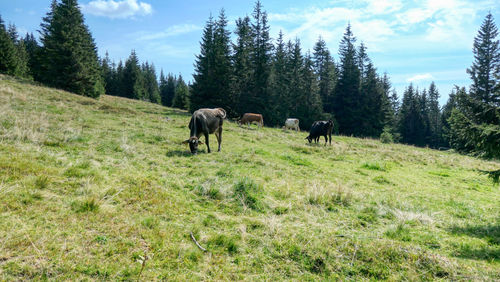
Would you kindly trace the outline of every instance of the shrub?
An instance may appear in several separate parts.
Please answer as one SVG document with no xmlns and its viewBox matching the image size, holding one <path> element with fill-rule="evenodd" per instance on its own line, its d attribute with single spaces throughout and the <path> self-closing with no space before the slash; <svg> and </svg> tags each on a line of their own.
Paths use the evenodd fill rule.
<svg viewBox="0 0 500 282">
<path fill-rule="evenodd" d="M 389 128 L 385 127 L 383 131 L 380 136 L 380 141 L 383 143 L 393 143 L 394 141 L 394 139 L 392 133 L 391 133 Z"/>
</svg>

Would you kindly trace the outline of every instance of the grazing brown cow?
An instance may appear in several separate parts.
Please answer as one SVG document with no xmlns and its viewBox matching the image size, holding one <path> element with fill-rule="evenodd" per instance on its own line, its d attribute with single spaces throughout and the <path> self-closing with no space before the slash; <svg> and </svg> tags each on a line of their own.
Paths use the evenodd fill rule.
<svg viewBox="0 0 500 282">
<path fill-rule="evenodd" d="M 215 133 L 218 141 L 218 151 L 222 150 L 221 149 L 222 129 L 223 121 L 226 116 L 226 112 L 223 108 L 210 109 L 205 108 L 195 111 L 193 114 L 189 124 L 190 132 L 190 138 L 183 142 L 184 144 L 188 143 L 192 154 L 196 154 L 198 149 L 198 144 L 203 144 L 199 139 L 202 134 L 205 136 L 205 140 L 208 152 L 209 154 L 211 151 L 209 145 L 209 134 Z"/>
<path fill-rule="evenodd" d="M 249 113 L 244 113 L 240 120 L 238 120 L 238 124 L 247 124 L 247 125 L 255 122 L 256 123 L 261 127 L 263 126 L 263 117 L 261 114 Z"/>
</svg>

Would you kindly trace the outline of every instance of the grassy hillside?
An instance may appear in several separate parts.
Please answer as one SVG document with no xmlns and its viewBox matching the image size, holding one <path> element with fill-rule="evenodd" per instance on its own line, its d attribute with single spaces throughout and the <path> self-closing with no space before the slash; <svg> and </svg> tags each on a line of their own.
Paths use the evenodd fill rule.
<svg viewBox="0 0 500 282">
<path fill-rule="evenodd" d="M 107 96 L 95 100 L 60 91 L 18 82 L 0 75 L 0 280 L 51 279 L 105 279 L 144 280 L 161 279 L 188 280 L 322 279 L 327 278 L 432 280 L 436 279 L 471 280 L 500 280 L 500 188 L 478 170 L 500 169 L 500 164 L 451 153 L 394 144 L 383 144 L 376 140 L 334 136 L 333 146 L 306 145 L 306 133 L 286 132 L 279 129 L 239 127 L 230 121 L 224 124 L 222 152 L 207 154 L 204 144 L 200 154 L 192 156 L 181 142 L 189 137 L 187 126 L 190 116 L 185 112 L 137 101 Z M 191 232 L 207 252 L 199 250 L 190 236 Z M 216 139 L 211 135 L 212 147 L 216 149 Z"/>
</svg>

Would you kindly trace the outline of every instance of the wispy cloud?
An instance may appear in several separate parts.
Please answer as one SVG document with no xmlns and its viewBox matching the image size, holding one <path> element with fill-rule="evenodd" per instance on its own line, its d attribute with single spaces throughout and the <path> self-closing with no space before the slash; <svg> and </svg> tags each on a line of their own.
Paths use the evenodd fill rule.
<svg viewBox="0 0 500 282">
<path fill-rule="evenodd" d="M 177 25 L 171 26 L 164 30 L 159 32 L 150 32 L 148 33 L 142 32 L 142 34 L 138 34 L 134 35 L 138 41 L 154 40 L 175 36 L 188 33 L 195 31 L 201 30 L 203 28 L 199 26 L 192 24 L 179 24 L 181 25 Z"/>
<path fill-rule="evenodd" d="M 416 83 L 424 81 L 431 81 L 435 78 L 429 73 L 424 73 L 426 74 L 418 74 L 413 76 L 406 79 L 406 82 L 410 83 L 414 82 Z"/>
<path fill-rule="evenodd" d="M 94 0 L 86 4 L 81 4 L 82 9 L 84 13 L 100 16 L 112 18 L 128 18 L 136 16 L 142 16 L 151 14 L 153 10 L 151 5 L 147 3 L 143 2 L 139 2 L 136 0 L 125 0 L 121 1 L 107 0 Z"/>
</svg>

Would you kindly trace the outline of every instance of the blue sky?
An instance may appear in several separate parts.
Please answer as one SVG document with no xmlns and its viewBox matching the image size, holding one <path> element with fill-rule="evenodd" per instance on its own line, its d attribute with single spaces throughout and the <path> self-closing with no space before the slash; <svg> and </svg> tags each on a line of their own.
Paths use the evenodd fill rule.
<svg viewBox="0 0 500 282">
<path fill-rule="evenodd" d="M 262 0 L 262 4 L 268 13 L 273 39 L 282 29 L 287 39 L 300 38 L 304 52 L 312 47 L 320 35 L 324 38 L 331 52 L 337 61 L 339 43 L 348 22 L 352 25 L 354 35 L 367 46 L 369 55 L 380 73 L 387 72 L 400 96 L 410 82 L 421 88 L 427 88 L 431 81 L 435 81 L 442 96 L 441 103 L 445 102 L 453 85 L 466 86 L 471 83 L 466 71 L 473 59 L 472 50 L 473 39 L 488 11 L 492 12 L 498 27 L 500 22 L 500 0 L 434 0 L 412 1 L 399 0 L 325 1 L 300 0 L 280 1 Z M 141 61 L 153 62 L 158 70 L 182 75 L 187 81 L 192 79 L 194 58 L 199 51 L 199 43 L 204 25 L 211 12 L 215 17 L 223 7 L 229 20 L 229 30 L 234 31 L 236 18 L 252 14 L 254 1 L 202 0 L 167 1 L 153 0 L 79 0 L 80 5 L 102 57 L 107 50 L 111 58 L 117 62 L 128 57 L 132 49 L 135 49 Z M 6 23 L 14 23 L 18 28 L 20 34 L 37 31 L 42 18 L 48 10 L 51 0 L 0 0 L 0 14 Z"/>
</svg>

